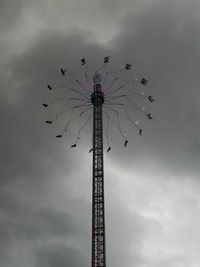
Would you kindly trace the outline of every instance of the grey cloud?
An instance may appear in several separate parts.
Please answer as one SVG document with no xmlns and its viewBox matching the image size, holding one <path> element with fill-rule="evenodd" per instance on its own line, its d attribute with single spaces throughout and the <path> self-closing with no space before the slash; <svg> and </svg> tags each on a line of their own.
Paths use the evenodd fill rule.
<svg viewBox="0 0 200 267">
<path fill-rule="evenodd" d="M 132 212 L 128 211 L 126 207 L 122 205 L 116 200 L 114 201 L 109 199 L 110 203 L 106 206 L 110 207 L 106 209 L 107 214 L 106 218 L 107 240 L 107 248 L 108 252 L 107 259 L 109 265 L 115 265 L 120 266 L 123 264 L 127 266 L 132 266 L 133 263 L 137 265 L 141 264 L 143 261 L 143 257 L 141 252 L 142 244 L 141 240 L 143 239 L 145 231 L 145 222 L 138 212 L 134 211 Z"/>
<path fill-rule="evenodd" d="M 10 252 L 13 243 L 16 246 L 22 246 L 22 251 L 26 251 L 26 243 L 32 250 L 36 250 L 35 255 L 40 258 L 40 264 L 46 259 L 42 257 L 42 252 L 46 246 L 47 254 L 49 249 L 48 247 L 50 241 L 56 239 L 67 243 L 70 238 L 77 236 L 77 240 L 80 233 L 80 226 L 72 218 L 70 214 L 62 213 L 54 211 L 52 207 L 39 208 L 36 206 L 31 206 L 19 200 L 17 197 L 5 192 L 1 191 L 1 224 L 0 238 L 1 242 L 0 251 L 0 255 L 2 255 L 0 262 L 1 264 L 8 263 L 12 258 Z M 53 249 L 50 254 L 60 255 L 55 247 L 55 253 Z M 54 262 L 51 256 L 45 260 L 54 263 Z M 65 261 L 69 262 L 70 258 L 66 256 Z M 39 248 L 41 243 L 43 244 L 43 248 Z M 27 255 L 24 252 L 24 258 L 25 260 Z M 78 253 L 74 247 L 74 253 Z M 67 248 L 65 252 L 69 252 Z M 16 260 L 18 263 L 18 256 Z"/>
<path fill-rule="evenodd" d="M 125 20 L 121 34 L 118 41 L 120 50 L 125 51 L 131 51 L 124 57 L 129 59 L 142 72 L 149 78 L 149 84 L 147 89 L 154 94 L 156 101 L 155 105 L 149 107 L 155 115 L 155 119 L 151 124 L 143 120 L 144 136 L 141 140 L 134 142 L 134 149 L 143 159 L 144 155 L 143 150 L 147 156 L 162 158 L 161 164 L 166 164 L 167 168 L 176 164 L 185 170 L 189 170 L 193 168 L 192 160 L 197 156 L 190 153 L 190 147 L 193 146 L 193 141 L 198 139 L 200 129 L 197 125 L 197 119 L 200 113 L 199 106 L 196 99 L 199 99 L 197 80 L 199 66 L 199 62 L 196 56 L 199 52 L 199 41 L 193 41 L 199 35 L 196 30 L 199 24 L 193 25 L 193 22 L 186 21 L 183 28 L 180 29 L 179 22 L 175 12 L 169 10 L 169 7 L 161 8 L 157 8 L 153 5 L 146 17 L 146 13 Z M 133 26 L 133 33 L 130 32 Z M 192 27 L 193 31 L 188 30 Z"/>
<path fill-rule="evenodd" d="M 19 17 L 21 13 L 23 5 L 23 1 L 14 2 L 11 0 L 1 0 L 0 3 L 0 29 L 3 31 L 5 31 L 15 26 L 16 21 Z"/>
<path fill-rule="evenodd" d="M 13 244 L 21 244 L 25 251 L 26 244 L 30 244 L 32 257 L 36 259 L 38 266 L 68 266 L 79 267 L 88 264 L 90 255 L 89 224 L 85 226 L 90 220 L 89 204 L 83 195 L 77 197 L 78 193 L 70 184 L 73 180 L 73 186 L 78 185 L 82 178 L 82 166 L 77 168 L 77 161 L 81 162 L 80 150 L 75 155 L 69 148 L 70 141 L 66 139 L 62 143 L 55 142 L 54 137 L 58 130 L 57 126 L 49 128 L 43 123 L 49 115 L 42 109 L 41 103 L 49 97 L 46 87 L 46 83 L 65 83 L 60 77 L 59 70 L 61 66 L 69 67 L 76 71 L 81 57 L 85 55 L 92 66 L 105 55 L 109 54 L 116 63 L 132 62 L 138 73 L 145 76 L 150 80 L 146 90 L 152 93 L 156 99 L 156 103 L 148 108 L 156 115 L 153 122 L 143 120 L 144 134 L 142 138 L 138 137 L 138 132 L 131 128 L 129 134 L 129 146 L 126 151 L 121 151 L 122 144 L 114 129 L 113 134 L 112 152 L 109 156 L 115 164 L 120 165 L 125 169 L 134 166 L 148 171 L 151 161 L 156 162 L 155 166 L 164 166 L 166 174 L 172 172 L 180 177 L 183 171 L 197 177 L 199 170 L 198 158 L 199 152 L 199 126 L 198 121 L 200 116 L 198 82 L 199 56 L 199 20 L 189 20 L 190 13 L 186 13 L 183 20 L 181 12 L 176 15 L 171 6 L 162 2 L 150 5 L 138 14 L 122 20 L 118 36 L 105 45 L 98 44 L 93 34 L 86 30 L 82 31 L 77 26 L 70 31 L 65 36 L 47 27 L 45 31 L 39 32 L 31 45 L 20 54 L 8 59 L 6 63 L 1 70 L 1 89 L 0 112 L 1 130 L 0 134 L 1 156 L 1 212 L 2 216 L 0 237 L 4 246 L 0 251 L 3 266 L 7 267 Z M 108 229 L 108 259 L 116 266 L 121 265 L 125 262 L 126 266 L 141 265 L 145 266 L 145 257 L 141 253 L 145 229 L 149 223 L 137 212 L 130 212 L 129 207 L 125 207 L 111 198 L 107 221 Z M 56 195 L 66 201 L 66 210 L 61 210 L 59 200 L 53 208 L 48 202 Z M 13 6 L 9 11 L 12 16 L 13 22 L 17 22 L 22 6 Z M 170 260 L 166 258 L 152 264 L 170 266 Z M 75 238 L 77 247 L 69 246 L 64 242 L 69 238 Z M 64 173 L 68 182 L 66 188 L 61 188 L 61 177 Z M 116 5 L 113 9 L 111 0 L 108 4 L 108 13 L 121 9 Z M 108 189 L 115 199 L 115 193 L 109 187 Z M 152 174 L 159 175 L 159 171 L 154 170 Z M 36 243 L 40 237 L 43 245 Z M 55 245 L 54 238 L 60 240 Z M 83 154 L 88 145 L 84 144 L 84 149 Z M 174 258 L 174 263 L 180 259 Z M 25 1 L 22 8 L 26 8 Z M 88 170 L 87 176 L 91 176 Z M 14 266 L 11 262 L 9 267 Z M 8 5 L 7 1 L 4 6 Z"/>
<path fill-rule="evenodd" d="M 59 244 L 57 245 L 53 245 L 49 247 L 45 248 L 41 248 L 38 252 L 37 257 L 37 265 L 38 267 L 42 266 L 47 267 L 55 267 L 57 266 L 64 267 L 67 265 L 76 267 L 83 266 L 88 266 L 88 263 L 83 257 L 76 249 L 69 247 L 68 247 L 63 244 Z"/>
</svg>

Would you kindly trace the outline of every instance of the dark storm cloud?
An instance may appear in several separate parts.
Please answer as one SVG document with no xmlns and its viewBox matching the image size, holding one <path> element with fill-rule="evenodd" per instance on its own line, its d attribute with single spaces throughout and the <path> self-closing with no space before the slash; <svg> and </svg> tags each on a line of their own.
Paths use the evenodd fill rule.
<svg viewBox="0 0 200 267">
<path fill-rule="evenodd" d="M 25 104 L 20 107 L 13 106 L 8 104 L 6 106 L 3 103 L 1 106 L 2 125 L 1 138 L 1 150 L 5 152 L 1 154 L 2 173 L 0 182 L 3 184 L 7 184 L 15 179 L 25 177 L 31 182 L 35 183 L 38 182 L 41 184 L 44 181 L 45 177 L 50 177 L 49 173 L 54 173 L 53 169 L 55 163 L 53 158 L 49 158 L 49 154 L 54 155 L 56 148 L 48 147 L 51 143 L 51 139 L 42 139 L 41 130 L 39 127 L 36 130 L 36 118 L 37 112 L 33 115 L 31 110 L 29 106 Z M 70 158 L 66 162 L 69 168 Z M 44 127 L 39 119 L 40 127 Z M 42 146 L 46 143 L 46 149 Z M 59 158 L 59 154 L 55 157 L 58 159 Z M 45 154 L 45 161 L 42 159 Z M 39 108 L 38 105 L 34 106 Z M 43 178 L 41 181 L 41 176 Z"/>
<path fill-rule="evenodd" d="M 2 218 L 1 223 L 1 242 L 5 245 L 13 241 L 11 239 L 17 239 L 33 241 L 33 242 L 40 238 L 40 239 L 44 239 L 50 236 L 49 235 L 61 238 L 65 237 L 66 238 L 78 234 L 79 231 L 77 222 L 72 221 L 72 219 L 69 214 L 65 214 L 54 210 L 52 207 L 40 208 L 32 206 L 32 207 L 26 203 L 25 203 L 16 196 L 12 196 L 11 192 L 6 192 L 2 190 L 1 193 L 1 214 Z"/>
<path fill-rule="evenodd" d="M 130 217 L 130 213 L 125 206 L 121 205 L 117 199 L 114 200 L 108 196 L 107 200 L 109 203 L 106 210 L 106 214 L 108 214 L 106 218 L 107 242 L 107 247 L 108 253 L 107 257 L 108 265 L 114 265 L 119 266 L 123 265 L 130 266 L 134 261 L 134 264 L 141 264 L 143 261 L 141 253 L 142 247 L 142 240 L 145 233 L 145 220 L 141 217 L 137 211 L 132 211 Z"/>
<path fill-rule="evenodd" d="M 12 245 L 15 244 L 16 248 L 22 244 L 23 251 L 25 251 L 26 245 L 27 244 L 33 252 L 38 260 L 38 266 L 44 266 L 49 262 L 51 262 L 51 266 L 57 266 L 56 263 L 64 261 L 64 253 L 61 259 L 62 251 L 63 249 L 65 253 L 65 263 L 72 261 L 74 265 L 70 266 L 77 266 L 76 263 L 77 259 L 74 255 L 79 255 L 80 253 L 78 248 L 65 247 L 65 245 L 60 246 L 51 244 L 55 238 L 66 243 L 68 239 L 77 237 L 80 235 L 79 226 L 76 221 L 73 221 L 71 215 L 54 211 L 52 207 L 47 207 L 44 209 L 37 209 L 36 207 L 25 204 L 16 197 L 14 197 L 9 193 L 1 192 L 1 202 L 0 209 L 1 207 L 0 240 L 2 245 L 0 248 L 1 264 L 12 264 Z M 28 257 L 24 253 L 24 261 Z M 18 263 L 18 257 L 14 258 Z M 82 256 L 78 256 L 79 260 Z M 42 241 L 42 248 L 41 244 Z"/>
<path fill-rule="evenodd" d="M 1 182 L 2 186 L 1 193 L 2 198 L 1 205 L 1 213 L 3 218 L 1 221 L 1 244 L 4 244 L 1 250 L 1 265 L 3 261 L 10 262 L 11 257 L 12 244 L 24 244 L 24 251 L 26 246 L 26 242 L 31 243 L 31 249 L 33 249 L 39 239 L 46 243 L 46 252 L 41 249 L 38 257 L 39 267 L 44 260 L 45 255 L 49 255 L 49 259 L 46 264 L 50 261 L 52 266 L 58 263 L 56 257 L 61 257 L 62 252 L 58 253 L 57 248 L 52 247 L 48 249 L 48 239 L 54 237 L 67 240 L 68 237 L 75 236 L 75 232 L 79 233 L 80 226 L 75 226 L 76 222 L 72 222 L 72 215 L 52 210 L 54 207 L 48 207 L 48 203 L 44 201 L 45 196 L 51 189 L 51 181 L 59 181 L 59 173 L 62 168 L 61 166 L 65 166 L 66 172 L 66 180 L 70 179 L 75 167 L 73 157 L 70 153 L 67 157 L 69 150 L 64 143 L 63 152 L 59 151 L 59 145 L 55 141 L 55 132 L 44 124 L 47 115 L 42 109 L 41 105 L 48 93 L 46 86 L 47 81 L 53 81 L 53 72 L 56 76 L 60 68 L 60 62 L 64 63 L 63 57 L 68 47 L 66 39 L 62 39 L 61 36 L 56 34 L 43 36 L 36 47 L 24 52 L 24 54 L 7 63 L 6 69 L 10 71 L 9 80 L 2 76 L 2 83 L 12 88 L 11 90 L 3 93 L 1 99 L 1 124 L 2 128 L 1 135 L 1 170 Z M 57 45 L 57 54 L 54 46 L 50 47 L 49 43 L 53 43 L 54 37 L 60 41 Z M 69 41 L 76 51 L 74 44 L 79 41 L 80 37 L 75 38 Z M 77 266 L 76 260 L 69 256 L 64 260 L 73 263 Z M 72 204 L 70 199 L 66 197 L 66 207 Z M 63 247 L 65 253 L 71 254 L 70 249 Z M 15 91 L 15 86 L 18 82 L 22 85 Z M 45 208 L 40 208 L 40 203 L 44 203 Z M 65 194 L 69 190 L 71 188 L 66 188 Z M 62 49 L 63 55 L 58 54 Z M 62 158 L 64 152 L 66 157 Z M 74 254 L 78 249 L 74 249 Z"/>
<path fill-rule="evenodd" d="M 187 12 L 183 20 L 181 13 L 177 16 L 172 5 L 156 3 L 141 13 L 124 19 L 118 36 L 105 45 L 99 45 L 91 33 L 75 29 L 68 31 L 66 36 L 49 29 L 39 33 L 33 43 L 13 58 L 9 58 L 1 70 L 1 89 L 0 112 L 1 130 L 0 135 L 1 152 L 1 215 L 0 240 L 1 238 L 0 263 L 4 266 L 14 266 L 10 258 L 17 260 L 17 267 L 27 266 L 27 262 L 20 264 L 20 255 L 16 256 L 12 245 L 22 246 L 24 262 L 29 259 L 26 253 L 26 244 L 30 246 L 30 252 L 38 267 L 43 266 L 70 266 L 75 267 L 86 266 L 89 261 L 89 244 L 86 252 L 86 240 L 90 242 L 88 236 L 90 219 L 88 198 L 84 194 L 79 197 L 75 194 L 82 189 L 73 190 L 71 184 L 78 187 L 82 179 L 84 165 L 77 168 L 76 161 L 84 162 L 81 153 L 73 154 L 69 149 L 69 142 L 65 141 L 58 143 L 53 138 L 57 130 L 53 127 L 47 127 L 44 123 L 49 114 L 41 108 L 41 103 L 49 97 L 46 83 L 64 83 L 60 76 L 59 70 L 61 66 L 69 66 L 75 71 L 81 57 L 86 56 L 93 65 L 106 54 L 110 54 L 119 63 L 130 62 L 134 64 L 139 73 L 144 74 L 150 80 L 147 90 L 154 93 L 156 100 L 155 105 L 149 107 L 155 115 L 155 120 L 151 123 L 143 120 L 144 130 L 144 135 L 141 139 L 135 129 L 131 129 L 128 153 L 124 151 L 122 158 L 118 137 L 113 134 L 117 153 L 110 156 L 126 168 L 130 165 L 137 164 L 142 160 L 145 164 L 150 159 L 170 170 L 179 173 L 183 170 L 194 175 L 198 172 L 199 138 L 200 130 L 198 122 L 200 116 L 198 84 L 197 80 L 199 67 L 199 44 L 198 21 L 192 21 L 187 18 Z M 145 226 L 149 223 L 136 211 L 131 213 L 128 208 L 116 203 L 115 194 L 111 189 L 113 193 L 110 203 L 108 222 L 109 235 L 108 240 L 108 246 L 110 265 L 121 266 L 125 261 L 127 266 L 133 266 L 133 261 L 139 265 L 146 261 L 141 254 Z M 12 1 L 0 1 L 2 15 L 0 20 L 3 31 L 11 30 L 13 23 L 17 23 L 23 8 L 27 8 L 25 2 L 20 1 L 16 7 Z M 119 5 L 113 8 L 110 0 L 107 11 L 108 16 L 114 10 L 120 11 Z M 63 188 L 62 179 L 63 172 L 69 187 Z M 55 206 L 49 203 L 53 195 L 55 191 Z M 59 196 L 66 202 L 61 204 Z M 165 266 L 169 267 L 171 262 L 167 262 Z M 132 3 L 127 2 L 127 9 Z M 70 244 L 70 239 L 77 239 Z M 64 210 L 59 206 L 67 206 Z M 4 53 L 8 53 L 4 46 Z M 8 15 L 12 18 L 7 20 Z M 106 7 L 105 2 L 101 4 Z M 145 167 L 140 163 L 141 168 Z"/>
<path fill-rule="evenodd" d="M 80 57 L 84 52 L 79 51 L 77 44 L 82 43 L 83 50 L 87 48 L 83 37 L 76 34 L 67 39 L 56 33 L 53 34 L 45 33 L 39 37 L 37 46 L 30 49 L 18 57 L 15 57 L 13 61 L 8 62 L 5 68 L 6 70 L 2 70 L 2 82 L 1 113 L 0 113 L 2 124 L 1 139 L 1 143 L 4 154 L 1 154 L 1 161 L 3 169 L 2 173 L 1 182 L 7 182 L 11 179 L 25 175 L 35 179 L 34 182 L 42 177 L 48 176 L 47 172 L 52 173 L 56 163 L 60 157 L 58 147 L 55 143 L 53 137 L 55 136 L 56 128 L 53 132 L 51 127 L 47 127 L 44 122 L 50 115 L 42 107 L 42 102 L 49 100 L 49 93 L 47 87 L 47 83 L 54 84 L 60 76 L 60 67 L 72 61 L 72 66 L 78 62 Z M 70 170 L 71 154 L 65 162 Z M 8 77 L 4 76 L 7 70 L 11 74 Z M 48 158 L 51 163 L 44 164 L 44 157 L 48 163 Z M 55 155 L 55 158 L 49 158 L 49 155 Z M 56 44 L 52 43 L 55 38 L 57 40 Z M 60 78 L 60 84 L 65 83 Z M 17 88 L 15 84 L 21 84 Z M 51 164 L 52 171 L 49 169 Z M 45 130 L 45 139 L 43 139 L 44 135 Z"/>
<path fill-rule="evenodd" d="M 10 85 L 23 81 L 21 87 L 17 89 L 16 100 L 12 103 L 4 101 L 1 106 L 2 112 L 3 130 L 1 133 L 1 146 L 4 150 L 4 154 L 1 161 L 3 166 L 1 180 L 2 186 L 2 196 L 3 200 L 1 210 L 5 217 L 1 222 L 2 238 L 7 239 L 7 251 L 9 250 L 12 243 L 31 242 L 31 249 L 35 250 L 38 266 L 47 264 L 53 266 L 57 264 L 71 263 L 71 266 L 79 266 L 80 262 L 76 263 L 76 258 L 82 256 L 73 257 L 73 253 L 78 253 L 77 249 L 74 249 L 72 254 L 65 245 L 61 245 L 60 250 L 55 246 L 48 243 L 48 239 L 55 237 L 61 240 L 66 240 L 70 235 L 76 236 L 76 233 L 83 230 L 86 226 L 80 226 L 82 222 L 90 222 L 87 211 L 88 207 L 83 206 L 83 214 L 78 226 L 76 228 L 72 218 L 74 215 L 61 214 L 57 211 L 50 211 L 51 208 L 44 199 L 43 194 L 48 193 L 56 178 L 59 183 L 59 168 L 65 165 L 66 171 L 66 180 L 70 178 L 75 167 L 75 160 L 68 151 L 64 162 L 61 153 L 51 135 L 51 127 L 50 131 L 43 122 L 46 115 L 40 106 L 43 98 L 44 100 L 48 93 L 46 86 L 47 81 L 53 82 L 57 77 L 60 66 L 64 65 L 66 57 L 69 62 L 79 61 L 81 55 L 76 55 L 82 53 L 76 43 L 82 43 L 83 51 L 89 49 L 91 52 L 96 50 L 95 46 L 87 43 L 81 36 L 73 34 L 69 40 L 56 34 L 44 34 L 38 40 L 38 45 L 24 52 L 24 53 L 7 64 L 7 69 L 11 70 L 12 81 L 8 81 Z M 46 248 L 36 249 L 38 239 L 42 240 Z M 67 206 L 73 205 L 73 201 L 67 197 Z M 121 254 L 129 253 L 126 248 L 121 250 Z M 40 202 L 44 202 L 45 208 L 40 208 Z M 50 46 L 55 38 L 57 41 L 55 45 Z M 119 250 L 120 245 L 116 243 L 116 249 Z M 4 252 L 4 255 L 8 255 L 8 252 Z M 66 257 L 66 253 L 72 256 Z M 10 91 L 7 96 L 9 100 Z M 77 178 L 81 175 L 77 173 Z M 71 190 L 66 188 L 66 192 Z M 89 54 L 88 50 L 85 54 Z M 77 205 L 81 206 L 81 202 Z M 122 235 L 124 236 L 125 230 Z"/>
<path fill-rule="evenodd" d="M 15 26 L 16 21 L 19 17 L 22 11 L 22 9 L 23 1 L 19 1 L 15 2 L 11 0 L 1 0 L 0 3 L 0 27 L 1 31 L 6 31 L 7 30 Z"/>
<path fill-rule="evenodd" d="M 36 263 L 38 267 L 42 266 L 47 267 L 54 267 L 58 266 L 62 267 L 69 266 L 79 267 L 86 266 L 88 264 L 79 252 L 75 249 L 71 247 L 68 247 L 62 244 L 55 244 L 57 245 L 50 246 L 45 249 L 46 248 L 41 248 L 38 252 L 37 263 Z"/>
<path fill-rule="evenodd" d="M 115 41 L 119 43 L 119 51 L 129 51 L 122 55 L 133 63 L 136 67 L 149 78 L 149 83 L 146 90 L 155 95 L 156 103 L 149 107 L 156 119 L 150 123 L 147 121 L 143 120 L 144 134 L 143 138 L 133 145 L 137 150 L 140 157 L 145 158 L 144 153 L 149 157 L 159 158 L 159 163 L 167 166 L 167 168 L 173 168 L 174 171 L 184 168 L 184 171 L 193 172 L 194 164 L 196 160 L 196 155 L 192 153 L 192 148 L 199 138 L 200 128 L 197 122 L 200 115 L 199 103 L 198 78 L 199 60 L 197 56 L 199 53 L 199 22 L 188 21 L 188 17 L 180 18 L 184 22 L 180 23 L 176 11 L 169 4 L 164 7 L 160 4 L 154 5 L 146 12 L 124 21 L 123 28 L 119 37 Z M 199 172 L 199 166 L 196 164 L 194 172 Z"/>
</svg>

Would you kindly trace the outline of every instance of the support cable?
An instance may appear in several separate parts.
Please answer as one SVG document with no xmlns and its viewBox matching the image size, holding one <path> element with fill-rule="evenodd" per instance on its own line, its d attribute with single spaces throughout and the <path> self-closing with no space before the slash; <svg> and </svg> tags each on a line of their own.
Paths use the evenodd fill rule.
<svg viewBox="0 0 200 267">
<path fill-rule="evenodd" d="M 90 96 L 85 94 L 74 88 L 70 88 L 70 90 L 86 98 L 86 99 L 90 99 Z"/>
<path fill-rule="evenodd" d="M 57 120 L 58 120 L 59 117 L 66 112 L 70 110 L 73 110 L 81 108 L 87 106 L 91 106 L 91 104 L 83 104 L 81 105 L 77 105 L 66 109 L 59 112 L 56 116 L 52 121 L 53 122 Z"/>
<path fill-rule="evenodd" d="M 110 139 L 108 134 L 109 130 L 110 118 L 108 114 L 107 119 L 106 132 L 107 146 L 110 147 L 111 146 L 110 143 Z"/>
<path fill-rule="evenodd" d="M 133 109 L 135 109 L 147 115 L 148 113 L 146 110 L 145 106 L 144 106 L 141 108 L 135 105 L 135 103 L 127 96 L 126 95 L 127 100 L 131 103 Z M 129 107 L 131 107 L 130 105 Z"/>
<path fill-rule="evenodd" d="M 81 114 L 79 118 L 79 127 L 78 132 L 75 139 L 75 143 L 79 142 L 77 141 L 80 140 L 81 129 L 82 131 L 83 129 L 87 124 L 89 121 L 91 117 L 91 113 L 85 122 L 81 125 L 81 116 L 84 114 Z"/>
<path fill-rule="evenodd" d="M 58 98 L 54 100 L 47 104 L 47 106 L 50 106 L 56 104 L 58 102 L 60 102 L 68 100 L 79 101 L 87 103 L 89 103 L 89 99 L 87 100 L 83 98 L 71 97 L 63 97 L 65 98 L 61 97 L 63 98 Z"/>
<path fill-rule="evenodd" d="M 150 114 L 145 110 L 145 107 L 141 108 L 138 107 L 133 104 L 132 105 L 128 105 L 123 103 L 114 102 L 108 101 L 103 104 L 107 105 L 111 105 L 120 106 L 125 106 L 139 111 L 140 112 L 145 114 L 146 115 Z"/>
<path fill-rule="evenodd" d="M 84 65 L 85 69 L 84 75 L 87 82 L 88 82 L 89 84 L 90 80 L 88 76 L 88 66 L 86 64 Z"/>
<path fill-rule="evenodd" d="M 115 121 L 111 119 L 109 115 L 108 115 L 106 111 L 103 111 L 105 114 L 108 120 L 109 118 L 110 121 L 119 131 L 123 141 L 125 141 L 125 137 L 121 129 L 120 130 L 120 126 L 118 126 L 118 125 Z"/>
<path fill-rule="evenodd" d="M 118 111 L 116 114 L 117 118 L 117 122 L 118 128 L 120 132 L 124 139 L 125 142 L 126 139 L 123 132 L 122 131 L 120 125 L 120 121 Z"/>
<path fill-rule="evenodd" d="M 114 112 L 115 113 L 117 113 L 121 116 L 125 118 L 129 121 L 138 129 L 139 129 L 137 121 L 139 120 L 135 121 L 129 118 L 126 117 L 128 116 L 126 116 L 120 112 L 114 109 L 107 106 L 105 106 L 105 108 Z"/>
<path fill-rule="evenodd" d="M 115 77 L 112 81 L 110 85 L 107 90 L 111 90 L 111 89 L 116 81 L 118 80 L 118 77 Z"/>
<path fill-rule="evenodd" d="M 92 107 L 89 108 L 81 112 L 76 116 L 72 119 L 72 117 L 65 126 L 63 130 L 62 129 L 62 133 L 66 133 L 68 130 L 69 125 L 76 120 L 83 114 L 90 110 Z"/>
<path fill-rule="evenodd" d="M 106 97 L 108 97 L 112 95 L 112 94 L 117 92 L 122 88 L 125 86 L 123 85 L 120 86 L 114 89 L 109 91 L 107 95 L 106 93 Z"/>
<path fill-rule="evenodd" d="M 140 92 L 135 91 L 133 88 L 131 89 L 124 85 L 121 86 L 113 90 L 106 95 L 105 98 L 109 98 L 110 97 L 117 92 L 118 92 L 119 89 L 123 88 L 127 90 L 130 94 L 129 96 L 135 96 L 142 97 L 146 98 L 145 94 L 146 93 L 142 91 Z"/>
<path fill-rule="evenodd" d="M 71 76 L 73 80 L 73 82 L 77 83 L 83 91 L 85 91 L 86 94 L 89 98 L 90 91 L 86 89 L 82 83 L 81 84 L 80 80 L 78 80 L 72 72 L 68 72 Z"/>
</svg>

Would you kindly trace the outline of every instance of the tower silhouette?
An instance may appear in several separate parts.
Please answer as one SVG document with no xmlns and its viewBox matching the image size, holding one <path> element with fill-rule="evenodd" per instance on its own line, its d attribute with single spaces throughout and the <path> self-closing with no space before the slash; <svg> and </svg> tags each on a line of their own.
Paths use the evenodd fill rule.
<svg viewBox="0 0 200 267">
<path fill-rule="evenodd" d="M 93 182 L 92 191 L 92 267 L 106 267 L 106 260 L 105 237 L 105 221 L 104 198 L 104 175 L 103 152 L 103 125 L 102 106 L 104 102 L 104 94 L 102 91 L 102 84 L 103 78 L 99 73 L 95 73 L 93 78 L 94 82 L 94 91 L 91 95 L 91 101 L 93 105 L 93 175 L 92 184 Z"/>
<path fill-rule="evenodd" d="M 131 115 L 131 112 L 134 111 L 134 115 L 138 113 L 145 115 L 146 119 L 153 120 L 152 114 L 146 111 L 145 106 L 139 107 L 132 99 L 148 100 L 151 103 L 155 101 L 152 95 L 148 95 L 140 88 L 138 89 L 132 86 L 137 83 L 144 87 L 148 81 L 144 78 L 137 78 L 133 76 L 134 69 L 131 64 L 127 63 L 115 71 L 109 71 L 106 66 L 110 60 L 110 56 L 104 58 L 102 67 L 98 71 L 96 70 L 93 76 L 92 83 L 88 73 L 88 66 L 85 58 L 81 58 L 81 64 L 84 68 L 84 82 L 67 69 L 63 68 L 60 69 L 62 76 L 66 76 L 72 80 L 72 87 L 68 84 L 67 88 L 62 86 L 60 87 L 47 85 L 48 90 L 56 96 L 60 89 L 64 89 L 64 94 L 60 97 L 55 98 L 52 102 L 41 104 L 46 108 L 61 102 L 68 102 L 58 114 L 51 120 L 46 120 L 47 124 L 51 125 L 64 114 L 69 113 L 69 118 L 63 130 L 55 136 L 59 139 L 68 132 L 70 126 L 77 120 L 79 120 L 79 126 L 77 135 L 75 137 L 75 141 L 70 148 L 77 148 L 81 132 L 93 116 L 92 143 L 92 148 L 88 151 L 93 153 L 92 195 L 92 258 L 91 267 L 106 267 L 106 248 L 105 225 L 104 180 L 103 134 L 103 118 L 107 119 L 107 125 L 105 133 L 108 147 L 107 152 L 111 150 L 109 134 L 109 127 L 111 122 L 116 127 L 124 143 L 124 147 L 127 147 L 128 141 L 127 137 L 122 128 L 120 122 L 120 118 L 125 119 L 137 129 L 141 137 L 143 130 L 140 125 L 140 120 L 134 120 Z M 81 119 L 90 111 L 89 117 L 81 125 Z M 127 73 L 132 74 L 130 78 L 122 77 L 123 73 Z M 70 107 L 68 105 L 71 100 L 71 103 L 78 102 Z M 106 81 L 111 84 L 106 86 Z M 74 115 L 78 110 L 78 114 Z"/>
</svg>

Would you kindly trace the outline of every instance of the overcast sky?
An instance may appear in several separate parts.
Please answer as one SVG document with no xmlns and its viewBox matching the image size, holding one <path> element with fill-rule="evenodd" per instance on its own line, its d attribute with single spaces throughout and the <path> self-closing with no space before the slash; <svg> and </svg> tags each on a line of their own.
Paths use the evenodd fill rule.
<svg viewBox="0 0 200 267">
<path fill-rule="evenodd" d="M 59 126 L 50 127 L 43 122 L 51 115 L 40 105 L 50 97 L 45 84 L 65 83 L 59 72 L 61 65 L 70 68 L 77 72 L 80 68 L 80 58 L 85 57 L 93 66 L 109 54 L 115 64 L 131 63 L 140 75 L 147 77 L 149 82 L 145 90 L 154 96 L 156 100 L 154 104 L 148 106 L 155 118 L 151 121 L 144 118 L 142 122 L 144 136 L 139 136 L 136 129 L 125 124 L 128 128 L 129 146 L 124 150 L 122 140 L 117 130 L 112 131 L 112 151 L 105 155 L 106 235 L 107 259 L 107 266 L 128 267 L 200 267 L 200 261 L 200 122 L 200 95 L 199 91 L 200 47 L 200 0 L 97 0 L 0 0 L 0 120 L 1 124 L 0 143 L 0 267 L 82 267 L 91 266 L 91 194 L 92 156 L 88 152 L 91 143 L 85 131 L 76 150 L 69 149 L 74 137 L 67 134 L 61 141 L 54 138 Z"/>
</svg>

